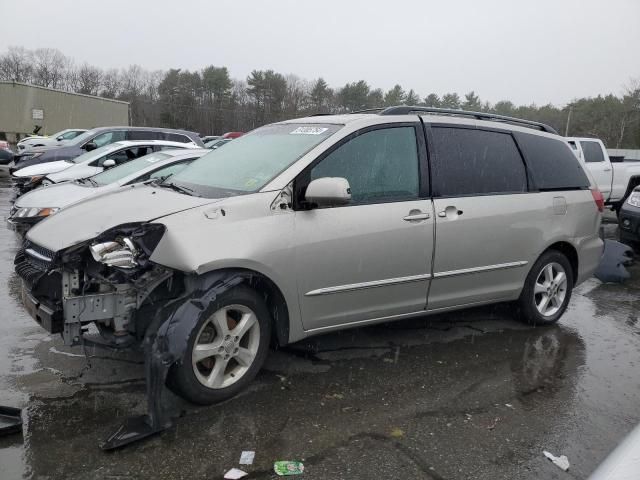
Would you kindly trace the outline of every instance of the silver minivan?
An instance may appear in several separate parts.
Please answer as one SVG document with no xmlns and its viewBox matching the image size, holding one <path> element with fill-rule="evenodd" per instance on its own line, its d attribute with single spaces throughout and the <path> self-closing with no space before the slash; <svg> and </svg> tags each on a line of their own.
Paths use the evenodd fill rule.
<svg viewBox="0 0 640 480">
<path fill-rule="evenodd" d="M 534 325 L 555 323 L 567 308 L 573 288 L 593 274 L 604 246 L 598 235 L 603 199 L 565 141 L 547 125 L 488 114 L 413 107 L 393 107 L 372 112 L 302 118 L 264 126 L 199 159 L 162 183 L 134 185 L 123 191 L 89 199 L 64 209 L 32 228 L 15 260 L 16 271 L 23 280 L 23 300 L 30 313 L 48 331 L 61 333 L 67 345 L 83 344 L 84 325 L 94 322 L 107 343 L 120 348 L 143 342 L 148 358 L 166 370 L 167 384 L 182 396 L 203 405 L 227 399 L 248 385 L 263 363 L 270 343 L 282 345 L 324 332 L 500 302 L 512 302 L 515 316 Z"/>
</svg>

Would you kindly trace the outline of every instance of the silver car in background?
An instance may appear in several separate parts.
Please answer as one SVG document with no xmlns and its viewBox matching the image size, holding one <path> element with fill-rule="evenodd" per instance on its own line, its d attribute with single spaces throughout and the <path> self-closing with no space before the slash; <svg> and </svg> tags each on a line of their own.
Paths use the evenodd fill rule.
<svg viewBox="0 0 640 480">
<path fill-rule="evenodd" d="M 62 208 L 90 197 L 100 195 L 142 182 L 156 179 L 162 181 L 184 168 L 191 162 L 209 152 L 204 149 L 177 149 L 156 152 L 136 159 L 105 171 L 91 177 L 49 185 L 21 196 L 16 200 L 11 210 L 8 220 L 9 227 L 21 233 L 25 233 L 31 226 L 58 212 Z"/>
<path fill-rule="evenodd" d="M 543 124 L 488 114 L 414 107 L 392 107 L 381 111 L 297 119 L 264 126 L 199 159 L 164 183 L 124 189 L 71 205 L 32 228 L 14 262 L 24 287 L 24 303 L 35 319 L 50 332 L 59 332 L 69 346 L 82 343 L 82 326 L 93 321 L 114 346 L 147 340 L 147 360 L 173 390 L 193 402 L 207 404 L 225 400 L 247 386 L 263 364 L 270 342 L 282 345 L 325 332 L 500 302 L 512 302 L 515 316 L 535 325 L 555 323 L 567 308 L 573 288 L 594 273 L 604 245 L 598 234 L 603 206 L 602 197 L 563 138 Z"/>
<path fill-rule="evenodd" d="M 15 171 L 10 178 L 18 195 L 28 192 L 42 185 L 49 185 L 66 181 L 90 177 L 115 166 L 120 165 L 153 152 L 165 149 L 189 148 L 186 144 L 177 142 L 161 140 L 141 140 L 137 141 L 125 141 L 115 142 L 85 153 L 72 159 L 62 160 L 34 165 Z"/>
<path fill-rule="evenodd" d="M 87 131 L 87 129 L 66 129 L 49 136 L 41 136 L 35 135 L 24 138 L 17 143 L 18 153 L 26 152 L 33 148 L 39 147 L 54 146 L 66 141 L 72 140 L 83 133 Z"/>
</svg>

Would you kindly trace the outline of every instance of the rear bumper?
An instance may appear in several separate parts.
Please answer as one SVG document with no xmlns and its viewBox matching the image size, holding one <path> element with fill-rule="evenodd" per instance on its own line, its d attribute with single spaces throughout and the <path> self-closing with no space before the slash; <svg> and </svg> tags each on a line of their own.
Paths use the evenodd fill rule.
<svg viewBox="0 0 640 480">
<path fill-rule="evenodd" d="M 580 247 L 578 251 L 578 275 L 574 285 L 577 285 L 592 277 L 596 270 L 600 262 L 604 249 L 604 242 L 599 236 L 595 236 L 586 239 L 580 243 Z"/>
</svg>

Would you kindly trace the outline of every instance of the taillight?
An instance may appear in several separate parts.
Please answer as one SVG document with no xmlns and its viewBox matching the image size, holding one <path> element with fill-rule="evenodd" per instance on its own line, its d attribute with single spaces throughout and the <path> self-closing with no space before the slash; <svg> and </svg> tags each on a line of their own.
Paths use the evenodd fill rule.
<svg viewBox="0 0 640 480">
<path fill-rule="evenodd" d="M 594 200 L 598 209 L 598 211 L 602 213 L 604 210 L 604 205 L 605 203 L 604 198 L 601 192 L 597 189 L 591 189 L 591 192 Z"/>
</svg>

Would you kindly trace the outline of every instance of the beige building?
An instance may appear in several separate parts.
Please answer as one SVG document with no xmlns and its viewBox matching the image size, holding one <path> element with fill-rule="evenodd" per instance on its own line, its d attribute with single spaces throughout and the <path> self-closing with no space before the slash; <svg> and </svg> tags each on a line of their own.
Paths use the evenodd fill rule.
<svg viewBox="0 0 640 480">
<path fill-rule="evenodd" d="M 0 139 L 5 139 L 13 143 L 25 136 L 34 132 L 35 127 L 40 125 L 39 135 L 49 135 L 68 128 L 84 128 L 89 129 L 102 126 L 129 126 L 129 103 L 95 96 L 72 93 L 28 84 L 0 81 Z"/>
</svg>

